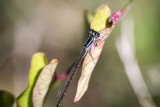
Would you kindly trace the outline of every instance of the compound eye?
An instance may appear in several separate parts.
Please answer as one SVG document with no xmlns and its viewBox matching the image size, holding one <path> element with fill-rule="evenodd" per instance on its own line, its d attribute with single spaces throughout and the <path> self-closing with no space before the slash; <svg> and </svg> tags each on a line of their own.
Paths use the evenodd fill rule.
<svg viewBox="0 0 160 107">
<path fill-rule="evenodd" d="M 100 35 L 97 31 L 95 34 L 98 38 Z"/>
<path fill-rule="evenodd" d="M 91 28 L 89 31 L 89 35 L 90 33 L 92 36 L 93 30 Z"/>
</svg>

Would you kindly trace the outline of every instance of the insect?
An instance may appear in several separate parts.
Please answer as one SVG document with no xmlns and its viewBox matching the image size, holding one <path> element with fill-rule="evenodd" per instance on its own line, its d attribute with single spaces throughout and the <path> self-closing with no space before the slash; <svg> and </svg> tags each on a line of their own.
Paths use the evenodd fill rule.
<svg viewBox="0 0 160 107">
<path fill-rule="evenodd" d="M 68 75 L 62 86 L 63 87 L 59 90 L 58 94 L 58 98 L 59 96 L 58 102 L 56 107 L 60 107 L 61 100 L 62 100 L 64 96 L 67 91 L 70 84 L 77 69 L 80 64 L 81 64 L 87 53 L 89 53 L 89 54 L 93 60 L 94 61 L 93 57 L 91 53 L 91 49 L 93 45 L 97 46 L 97 41 L 99 41 L 100 34 L 92 29 L 90 29 L 89 32 L 89 36 L 85 43 L 83 47 L 83 49 L 81 53 L 74 63 L 70 70 L 69 69 Z"/>
</svg>

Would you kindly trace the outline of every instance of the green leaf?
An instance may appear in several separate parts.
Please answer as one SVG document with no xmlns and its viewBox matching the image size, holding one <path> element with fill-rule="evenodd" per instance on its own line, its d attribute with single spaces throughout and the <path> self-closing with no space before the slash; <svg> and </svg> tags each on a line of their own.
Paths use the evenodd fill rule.
<svg viewBox="0 0 160 107">
<path fill-rule="evenodd" d="M 33 106 L 32 99 L 33 87 L 34 89 L 35 84 L 40 73 L 43 68 L 47 65 L 47 61 L 44 53 L 41 52 L 39 53 L 34 54 L 32 58 L 30 70 L 29 77 L 29 81 L 27 89 L 18 97 L 18 106 L 21 107 L 31 107 Z"/>
<path fill-rule="evenodd" d="M 40 74 L 38 78 L 35 86 L 33 90 L 33 103 L 34 107 L 42 107 L 43 105 L 44 99 L 46 95 L 48 90 L 54 74 L 56 67 L 58 63 L 58 59 L 54 58 L 56 59 L 54 59 L 46 66 L 44 68 Z"/>
<path fill-rule="evenodd" d="M 14 102 L 14 96 L 10 93 L 6 91 L 0 90 L 0 106 L 3 107 L 12 107 Z"/>
</svg>

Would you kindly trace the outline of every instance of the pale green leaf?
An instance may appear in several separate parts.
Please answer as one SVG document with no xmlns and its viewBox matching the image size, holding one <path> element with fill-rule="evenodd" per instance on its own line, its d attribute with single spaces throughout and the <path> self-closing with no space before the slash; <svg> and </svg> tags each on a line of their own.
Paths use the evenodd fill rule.
<svg viewBox="0 0 160 107">
<path fill-rule="evenodd" d="M 45 57 L 45 54 L 41 52 L 42 53 L 37 53 L 33 55 L 31 62 L 31 65 L 29 75 L 29 80 L 27 89 L 19 96 L 17 102 L 18 102 L 18 106 L 21 107 L 31 107 L 33 106 L 32 99 L 32 95 L 33 89 L 37 80 L 38 77 L 42 69 L 47 65 L 47 61 Z"/>
</svg>

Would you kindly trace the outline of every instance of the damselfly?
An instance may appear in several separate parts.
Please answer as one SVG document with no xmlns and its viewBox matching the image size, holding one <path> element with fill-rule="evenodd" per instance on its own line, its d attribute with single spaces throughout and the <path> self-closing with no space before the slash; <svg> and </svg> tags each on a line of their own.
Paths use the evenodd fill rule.
<svg viewBox="0 0 160 107">
<path fill-rule="evenodd" d="M 87 53 L 89 53 L 93 60 L 93 58 L 91 53 L 91 49 L 93 45 L 97 46 L 97 42 L 99 39 L 100 34 L 92 29 L 90 29 L 89 32 L 89 36 L 85 43 L 83 47 L 83 49 L 80 55 L 75 62 L 71 68 L 66 79 L 63 84 L 61 89 L 59 90 L 58 94 L 59 100 L 58 98 L 58 103 L 56 107 L 60 107 L 60 104 L 62 99 L 67 91 L 68 88 L 73 78 L 74 73 L 75 75 L 76 70 L 80 64 L 81 64 Z"/>
</svg>

